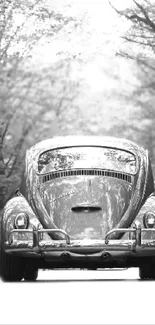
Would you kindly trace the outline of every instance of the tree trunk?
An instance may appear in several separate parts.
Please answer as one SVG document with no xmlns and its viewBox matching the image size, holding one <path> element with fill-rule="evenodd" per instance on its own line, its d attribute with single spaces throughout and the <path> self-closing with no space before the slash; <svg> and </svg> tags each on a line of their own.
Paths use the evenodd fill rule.
<svg viewBox="0 0 155 325">
<path fill-rule="evenodd" d="M 3 159 L 3 144 L 4 140 L 5 126 L 1 121 L 0 124 L 0 210 L 2 209 L 5 203 L 7 194 L 7 178 L 5 174 L 5 165 Z"/>
</svg>

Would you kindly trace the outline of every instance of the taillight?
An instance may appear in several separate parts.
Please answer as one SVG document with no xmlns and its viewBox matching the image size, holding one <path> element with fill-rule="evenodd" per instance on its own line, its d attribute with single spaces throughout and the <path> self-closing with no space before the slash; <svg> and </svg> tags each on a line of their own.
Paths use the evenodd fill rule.
<svg viewBox="0 0 155 325">
<path fill-rule="evenodd" d="M 152 212 L 147 212 L 144 214 L 143 221 L 145 228 L 154 228 L 155 226 L 155 214 Z"/>
<path fill-rule="evenodd" d="M 15 218 L 14 225 L 16 229 L 27 229 L 28 227 L 29 222 L 29 218 L 27 214 L 25 213 L 19 213 Z"/>
</svg>

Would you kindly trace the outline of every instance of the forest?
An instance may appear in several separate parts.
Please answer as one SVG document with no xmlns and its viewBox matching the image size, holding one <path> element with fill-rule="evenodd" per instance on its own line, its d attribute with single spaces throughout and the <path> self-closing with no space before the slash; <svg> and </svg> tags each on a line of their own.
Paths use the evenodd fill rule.
<svg viewBox="0 0 155 325">
<path fill-rule="evenodd" d="M 2 210 L 5 204 L 17 188 L 22 186 L 24 171 L 25 150 L 39 141 L 57 135 L 87 134 L 94 135 L 109 135 L 126 138 L 134 141 L 149 150 L 154 174 L 155 176 L 155 106 L 155 61 L 154 57 L 155 29 L 155 2 L 151 0 L 124 1 L 116 0 L 107 1 L 49 0 L 1 0 L 0 7 L 0 143 L 0 210 Z"/>
</svg>

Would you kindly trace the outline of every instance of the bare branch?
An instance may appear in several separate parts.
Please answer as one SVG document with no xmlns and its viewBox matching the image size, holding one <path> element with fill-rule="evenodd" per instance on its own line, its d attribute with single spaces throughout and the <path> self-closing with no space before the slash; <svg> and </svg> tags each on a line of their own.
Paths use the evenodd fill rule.
<svg viewBox="0 0 155 325">
<path fill-rule="evenodd" d="M 145 18 L 145 24 L 147 24 L 151 27 L 154 32 L 155 32 L 155 24 L 154 23 L 150 18 L 148 14 L 142 5 L 141 5 L 135 0 L 133 0 L 134 2 L 141 11 L 143 14 Z"/>
<path fill-rule="evenodd" d="M 128 42 L 130 42 L 138 44 L 143 46 L 147 46 L 152 48 L 152 44 L 140 41 L 141 40 L 136 40 L 132 38 L 127 36 L 123 36 L 122 38 Z"/>
</svg>

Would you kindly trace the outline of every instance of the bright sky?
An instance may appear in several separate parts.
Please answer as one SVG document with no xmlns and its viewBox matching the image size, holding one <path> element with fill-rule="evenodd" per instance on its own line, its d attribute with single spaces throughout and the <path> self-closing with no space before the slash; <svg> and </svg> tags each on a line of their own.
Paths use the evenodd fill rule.
<svg viewBox="0 0 155 325">
<path fill-rule="evenodd" d="M 120 45 L 120 36 L 128 27 L 127 21 L 123 21 L 114 10 L 110 7 L 108 0 L 45 0 L 42 2 L 49 6 L 49 9 L 63 14 L 64 15 L 74 17 L 77 21 L 82 22 L 81 27 L 75 28 L 74 23 L 70 22 L 59 34 L 54 36 L 42 38 L 36 47 L 34 52 L 35 54 L 35 60 L 48 64 L 59 60 L 59 55 L 57 54 L 64 52 L 65 57 L 67 53 L 78 55 L 80 53 L 86 57 L 98 53 L 107 54 Z M 110 0 L 118 9 L 123 9 L 131 5 L 134 2 L 131 0 Z M 27 37 L 32 31 L 34 27 L 34 21 L 30 21 L 25 30 Z M 15 24 L 20 25 L 25 17 L 18 13 L 15 16 Z M 49 26 L 51 26 L 52 20 L 49 21 Z M 20 41 L 19 47 L 23 45 Z M 55 20 L 53 24 L 57 23 Z"/>
<path fill-rule="evenodd" d="M 109 84 L 107 82 L 107 74 L 103 71 L 107 65 L 110 65 L 111 69 L 115 69 L 115 62 L 110 61 L 109 57 L 113 56 L 115 52 L 119 48 L 121 40 L 120 38 L 122 31 L 124 32 L 128 27 L 128 23 L 120 18 L 116 12 L 112 9 L 107 0 L 45 0 L 46 4 L 48 3 L 50 9 L 54 10 L 63 14 L 63 15 L 75 17 L 78 21 L 82 21 L 78 28 L 75 28 L 74 23 L 70 22 L 63 30 L 54 36 L 42 38 L 36 47 L 32 56 L 33 60 L 38 70 L 38 62 L 40 67 L 48 66 L 58 61 L 67 55 L 70 57 L 77 56 L 75 57 L 85 61 L 85 65 L 81 75 L 87 82 L 94 91 L 100 91 L 104 88 L 109 88 Z M 117 9 L 124 9 L 132 4 L 133 0 L 111 0 L 111 1 Z M 76 80 L 80 73 L 79 69 L 74 65 L 72 76 Z M 16 19 L 16 24 L 21 24 L 23 17 L 17 14 Z M 31 28 L 33 28 L 33 21 L 32 24 L 28 29 L 27 33 L 31 33 Z M 114 87 L 113 83 L 111 83 L 111 87 Z M 126 66 L 123 67 L 125 72 Z M 127 75 L 130 71 L 126 71 Z"/>
<path fill-rule="evenodd" d="M 75 29 L 72 23 L 66 25 L 66 29 L 63 29 L 62 33 L 59 33 L 59 36 L 52 37 L 50 41 L 46 37 L 41 41 L 40 46 L 37 47 L 35 52 L 37 56 L 38 60 L 48 64 L 59 60 L 59 53 L 66 55 L 65 53 L 79 55 L 80 52 L 85 57 L 100 53 L 107 55 L 120 44 L 120 37 L 122 30 L 125 31 L 125 28 L 128 28 L 128 24 L 123 21 L 110 6 L 107 0 L 58 0 L 48 0 L 50 7 L 52 3 L 52 9 L 60 11 L 65 15 L 75 16 L 78 19 L 83 21 L 83 27 Z M 121 10 L 131 4 L 133 0 L 115 0 L 115 6 Z"/>
</svg>

